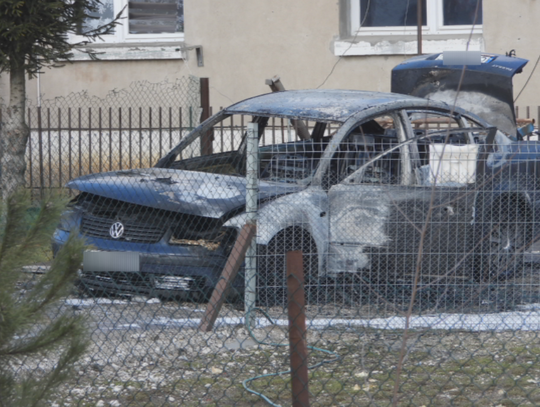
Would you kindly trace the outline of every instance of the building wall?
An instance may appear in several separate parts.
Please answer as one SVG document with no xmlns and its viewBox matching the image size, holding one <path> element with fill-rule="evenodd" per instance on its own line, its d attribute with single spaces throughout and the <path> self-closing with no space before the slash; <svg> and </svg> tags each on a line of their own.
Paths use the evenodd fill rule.
<svg viewBox="0 0 540 407">
<path fill-rule="evenodd" d="M 192 67 L 193 72 L 210 78 L 212 89 L 211 99 L 213 103 L 226 104 L 254 95 L 269 92 L 264 80 L 278 74 L 287 89 L 315 88 L 322 84 L 338 60 L 333 54 L 332 46 L 339 33 L 339 5 L 338 1 L 312 0 L 306 2 L 281 0 L 261 1 L 238 0 L 232 8 L 229 2 L 215 2 L 208 0 L 186 1 L 186 14 L 193 16 L 193 21 L 200 21 L 204 23 L 186 26 L 186 37 L 191 44 L 203 45 L 205 66 L 201 68 Z M 391 57 L 343 58 L 335 68 L 333 73 L 322 87 L 326 88 L 363 89 L 384 91 L 390 88 L 390 69 L 404 58 L 398 56 Z M 195 66 L 194 61 L 189 60 L 190 66 Z"/>
<path fill-rule="evenodd" d="M 108 90 L 125 88 L 133 81 L 145 80 L 156 82 L 192 74 L 196 76 L 210 78 L 211 104 L 216 107 L 224 106 L 251 96 L 269 92 L 264 80 L 278 74 L 287 89 L 313 88 L 317 87 L 390 91 L 390 73 L 392 68 L 411 55 L 367 56 L 349 56 L 341 58 L 334 56 L 333 45 L 344 25 L 340 18 L 340 10 L 349 0 L 315 0 L 303 1 L 271 0 L 236 0 L 232 2 L 219 2 L 207 0 L 185 0 L 186 27 L 185 32 L 185 46 L 203 46 L 204 66 L 198 68 L 194 50 L 184 51 L 185 59 L 162 60 L 102 61 L 80 61 L 55 69 L 47 69 L 40 77 L 39 87 L 42 97 L 50 98 L 84 90 L 93 95 L 104 96 Z M 504 53 L 515 48 L 517 56 L 532 60 L 515 79 L 516 95 L 527 79 L 540 53 L 540 49 L 535 46 L 538 34 L 536 16 L 540 15 L 540 3 L 535 0 L 515 0 L 510 3 L 504 0 L 484 0 L 484 42 L 486 52 Z M 536 90 L 540 84 L 540 67 L 518 100 L 518 105 L 540 105 Z M 33 80 L 28 83 L 29 98 L 35 99 L 38 92 L 37 82 Z M 6 93 L 6 74 L 0 77 L 0 92 Z"/>
<path fill-rule="evenodd" d="M 540 57 L 540 48 L 537 43 L 540 33 L 538 29 L 538 18 L 540 14 L 540 2 L 533 0 L 514 0 L 510 2 L 503 0 L 484 0 L 484 38 L 487 51 L 502 54 L 514 49 L 518 57 L 529 59 L 529 63 L 524 68 L 523 73 L 514 76 L 514 98 L 520 92 L 531 74 L 535 64 Z M 540 106 L 540 67 L 537 67 L 525 89 L 516 102 L 516 106 L 533 106 Z"/>
</svg>

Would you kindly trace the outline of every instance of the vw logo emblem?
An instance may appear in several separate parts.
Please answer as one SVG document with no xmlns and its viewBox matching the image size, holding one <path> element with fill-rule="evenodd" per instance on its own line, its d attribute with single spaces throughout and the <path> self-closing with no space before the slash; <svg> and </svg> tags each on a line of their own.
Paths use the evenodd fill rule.
<svg viewBox="0 0 540 407">
<path fill-rule="evenodd" d="M 111 237 L 114 239 L 117 239 L 121 237 L 124 233 L 124 225 L 120 222 L 115 222 L 110 228 L 109 232 Z"/>
</svg>

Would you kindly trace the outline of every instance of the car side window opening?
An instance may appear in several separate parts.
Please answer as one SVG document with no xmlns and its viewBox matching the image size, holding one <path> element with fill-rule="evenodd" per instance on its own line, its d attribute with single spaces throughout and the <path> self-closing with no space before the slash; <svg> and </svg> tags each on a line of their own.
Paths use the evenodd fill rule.
<svg viewBox="0 0 540 407">
<path fill-rule="evenodd" d="M 413 130 L 413 135 L 419 139 L 409 145 L 412 161 L 412 166 L 415 177 L 415 184 L 419 186 L 430 186 L 435 183 L 440 186 L 462 186 L 475 182 L 476 166 L 479 147 L 483 137 L 478 131 L 466 131 L 470 124 L 467 120 L 457 115 L 452 116 L 446 113 L 419 111 L 408 111 L 407 115 Z"/>
<path fill-rule="evenodd" d="M 465 130 L 475 123 L 456 114 L 418 109 L 408 109 L 389 113 L 369 119 L 353 128 L 340 144 L 329 161 L 327 170 L 323 175 L 323 183 L 326 189 L 341 182 L 366 164 L 365 169 L 354 178 L 355 183 L 397 184 L 426 186 L 432 184 L 441 168 L 453 177 L 438 180 L 439 184 L 455 182 L 456 173 L 467 182 L 473 178 L 476 155 L 483 136 L 477 132 Z M 309 185 L 320 164 L 321 159 L 340 123 L 300 121 L 287 118 L 244 115 L 226 115 L 207 128 L 202 129 L 198 136 L 189 140 L 163 161 L 163 167 L 245 177 L 247 123 L 256 121 L 259 125 L 260 166 L 259 175 L 261 180 Z M 406 139 L 422 135 L 431 136 L 405 147 L 393 148 Z M 440 149 L 447 137 L 450 148 Z M 433 165 L 442 161 L 445 166 Z M 448 167 L 452 162 L 461 164 Z M 450 134 L 444 129 L 451 129 Z"/>
<path fill-rule="evenodd" d="M 355 178 L 355 183 L 381 184 L 395 184 L 400 182 L 402 168 L 399 149 L 390 150 L 399 143 L 395 117 L 391 115 L 384 115 L 369 120 L 354 128 L 343 140 L 331 161 L 328 172 L 328 181 L 330 185 L 337 184 L 366 165 L 360 176 Z"/>
<path fill-rule="evenodd" d="M 307 184 L 311 181 L 317 169 L 323 154 L 338 127 L 329 123 L 304 121 L 300 124 L 305 126 L 303 132 L 310 137 L 302 140 L 301 133 L 298 127 L 298 122 L 294 123 L 294 126 L 288 125 L 286 133 L 282 132 L 276 138 L 276 127 L 270 126 L 260 140 L 259 158 L 260 164 L 260 179 L 269 181 L 291 183 L 300 183 Z"/>
</svg>

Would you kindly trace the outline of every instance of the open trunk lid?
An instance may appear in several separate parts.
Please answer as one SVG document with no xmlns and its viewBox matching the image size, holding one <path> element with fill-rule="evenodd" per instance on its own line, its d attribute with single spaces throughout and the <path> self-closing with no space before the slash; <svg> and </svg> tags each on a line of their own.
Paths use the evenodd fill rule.
<svg viewBox="0 0 540 407">
<path fill-rule="evenodd" d="M 453 106 L 455 101 L 457 106 L 472 112 L 511 136 L 516 136 L 517 131 L 513 97 L 513 90 L 512 79 L 515 74 L 522 72 L 522 68 L 527 64 L 528 60 L 519 58 L 493 54 L 482 54 L 480 65 L 467 65 L 461 86 L 460 87 L 463 65 L 443 65 L 443 53 L 418 56 L 404 61 L 393 69 L 392 74 L 391 92 L 406 94 L 445 102 Z M 456 100 L 458 89 L 459 94 Z"/>
</svg>

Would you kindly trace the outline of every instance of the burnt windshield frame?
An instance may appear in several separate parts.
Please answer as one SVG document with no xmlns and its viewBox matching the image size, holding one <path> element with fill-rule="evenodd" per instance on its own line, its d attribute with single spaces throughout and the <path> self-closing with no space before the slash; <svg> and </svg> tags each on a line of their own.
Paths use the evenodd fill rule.
<svg viewBox="0 0 540 407">
<path fill-rule="evenodd" d="M 259 142 L 263 136 L 271 118 L 281 118 L 289 120 L 299 119 L 296 117 L 289 117 L 278 115 L 256 115 L 248 113 L 237 113 L 231 114 L 226 112 L 226 109 L 213 116 L 202 123 L 183 139 L 167 154 L 158 161 L 155 166 L 157 168 L 171 168 L 175 162 L 179 162 L 184 160 L 178 160 L 178 156 L 190 145 L 221 122 L 235 115 L 252 117 L 251 121 L 259 123 L 258 130 L 258 137 Z M 308 140 L 313 141 L 323 135 L 327 128 L 327 124 L 330 123 L 341 125 L 341 122 L 331 121 L 316 121 L 313 129 Z M 247 144 L 247 130 L 243 133 L 241 143 L 236 150 L 228 152 L 233 154 L 236 153 L 242 162 L 247 158 L 245 156 Z M 308 118 L 300 118 L 303 120 L 311 120 Z M 335 132 L 329 136 L 334 137 Z M 278 145 L 287 143 L 275 143 Z M 204 156 L 199 156 L 195 158 L 206 157 Z M 215 153 L 211 155 L 220 154 L 221 153 Z"/>
<path fill-rule="evenodd" d="M 178 156 L 190 145 L 209 131 L 217 124 L 233 116 L 233 114 L 229 114 L 223 110 L 206 120 L 198 126 L 189 134 L 183 139 L 171 150 L 164 156 L 158 160 L 154 167 L 159 168 L 171 168 L 174 162 L 184 160 L 177 160 Z M 250 115 L 253 116 L 253 121 L 259 122 L 263 126 L 259 126 L 259 139 L 265 128 L 268 121 L 268 117 Z M 242 136 L 242 140 L 237 150 L 232 151 L 241 155 L 245 153 L 246 145 L 247 129 Z M 214 153 L 207 156 L 209 156 L 220 153 Z M 244 115 L 249 117 L 249 114 Z"/>
<path fill-rule="evenodd" d="M 166 155 L 159 159 L 157 163 L 153 166 L 156 168 L 170 168 L 172 164 L 176 161 L 176 159 L 181 152 L 194 141 L 212 128 L 216 124 L 224 120 L 232 115 L 222 111 L 211 117 L 206 120 L 198 126 L 184 138 L 171 150 Z"/>
</svg>

